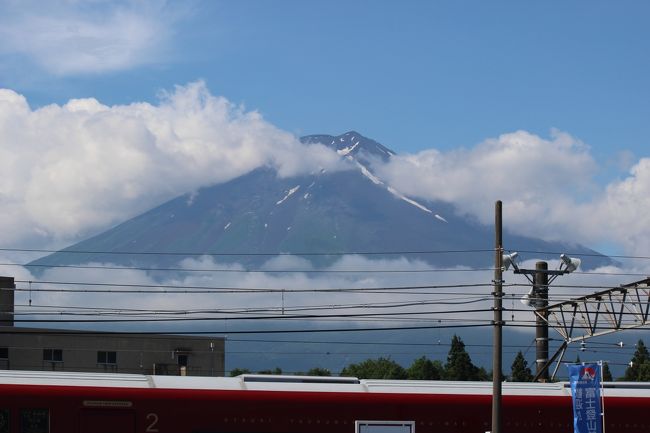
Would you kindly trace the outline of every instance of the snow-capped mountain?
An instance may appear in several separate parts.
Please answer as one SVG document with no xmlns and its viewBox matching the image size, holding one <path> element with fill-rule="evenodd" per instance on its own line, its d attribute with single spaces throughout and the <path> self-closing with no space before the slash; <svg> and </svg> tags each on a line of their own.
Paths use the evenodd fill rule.
<svg viewBox="0 0 650 433">
<path fill-rule="evenodd" d="M 456 213 L 453 205 L 444 202 L 419 200 L 406 196 L 372 173 L 372 160 L 388 160 L 396 153 L 377 142 L 352 131 L 338 136 L 324 135 L 310 135 L 302 138 L 303 143 L 320 143 L 332 147 L 351 167 L 346 170 L 280 178 L 273 168 L 260 168 L 226 183 L 207 187 L 180 196 L 106 231 L 32 263 L 40 266 L 97 262 L 157 267 L 177 262 L 190 254 L 223 254 L 217 260 L 250 264 L 261 263 L 277 253 L 307 253 L 305 257 L 316 264 L 331 263 L 341 253 L 368 253 L 368 257 L 395 258 L 403 254 L 440 266 L 489 266 L 493 261 L 494 229 L 477 223 Z M 585 247 L 527 238 L 506 233 L 503 242 L 508 248 L 532 251 L 565 251 L 577 254 L 596 254 Z M 588 256 L 583 261 L 584 268 L 610 262 L 605 256 Z M 449 251 L 489 250 L 458 255 Z M 109 252 L 157 253 L 136 255 L 113 254 Z M 396 253 L 389 255 L 376 254 L 386 252 Z"/>
<path fill-rule="evenodd" d="M 310 135 L 301 138 L 301 141 L 306 144 L 319 143 L 324 144 L 336 150 L 339 155 L 347 157 L 352 157 L 362 163 L 368 164 L 368 159 L 373 157 L 381 159 L 386 162 L 395 152 L 385 147 L 379 143 L 371 139 L 365 137 L 355 131 L 351 131 L 339 136 L 323 135 Z"/>
</svg>

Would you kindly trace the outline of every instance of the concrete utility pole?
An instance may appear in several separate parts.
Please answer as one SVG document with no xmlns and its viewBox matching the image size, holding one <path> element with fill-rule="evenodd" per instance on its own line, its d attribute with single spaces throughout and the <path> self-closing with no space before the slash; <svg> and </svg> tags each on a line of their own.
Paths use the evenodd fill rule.
<svg viewBox="0 0 650 433">
<path fill-rule="evenodd" d="M 491 433 L 501 433 L 501 420 L 502 416 L 501 412 L 502 392 L 502 328 L 503 324 L 502 319 L 502 283 L 503 250 L 502 239 L 502 202 L 498 200 L 495 204 L 495 253 L 494 290 L 493 294 L 494 298 L 493 362 L 492 364 L 493 372 L 492 420 Z"/>
<path fill-rule="evenodd" d="M 548 363 L 549 341 L 548 334 L 548 312 L 546 308 L 548 307 L 548 263 L 544 261 L 540 261 L 536 263 L 536 271 L 534 275 L 534 292 L 536 295 L 536 376 L 540 382 L 548 382 L 549 378 Z"/>
</svg>

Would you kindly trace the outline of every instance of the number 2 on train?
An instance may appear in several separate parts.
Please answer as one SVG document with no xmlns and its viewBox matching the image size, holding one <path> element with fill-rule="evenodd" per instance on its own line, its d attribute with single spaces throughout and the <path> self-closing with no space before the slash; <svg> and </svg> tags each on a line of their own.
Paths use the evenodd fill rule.
<svg viewBox="0 0 650 433">
<path fill-rule="evenodd" d="M 155 413 L 149 413 L 146 415 L 146 419 L 149 423 L 145 431 L 145 432 L 150 433 L 154 433 L 159 432 L 157 425 L 159 418 L 157 414 Z"/>
</svg>

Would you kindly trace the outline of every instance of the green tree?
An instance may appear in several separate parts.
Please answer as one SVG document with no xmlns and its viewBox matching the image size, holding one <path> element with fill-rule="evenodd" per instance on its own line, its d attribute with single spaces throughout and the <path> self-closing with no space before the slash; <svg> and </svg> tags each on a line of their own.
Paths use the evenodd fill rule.
<svg viewBox="0 0 650 433">
<path fill-rule="evenodd" d="M 443 376 L 444 372 L 444 368 L 441 362 L 437 360 L 433 361 L 423 356 L 414 361 L 407 370 L 407 378 L 413 380 L 440 380 Z"/>
<path fill-rule="evenodd" d="M 282 375 L 282 369 L 278 367 L 274 368 L 276 369 L 271 370 L 269 369 L 258 371 L 258 374 L 278 375 Z"/>
<path fill-rule="evenodd" d="M 341 372 L 341 376 L 352 376 L 365 379 L 407 379 L 407 374 L 405 369 L 394 361 L 387 358 L 380 357 L 378 360 L 369 359 L 357 364 L 351 364 L 343 369 Z"/>
<path fill-rule="evenodd" d="M 510 379 L 514 382 L 532 382 L 533 376 L 531 370 L 528 366 L 528 364 L 522 352 L 519 350 L 512 364 L 511 369 L 511 375 Z"/>
<path fill-rule="evenodd" d="M 331 372 L 328 369 L 324 368 L 317 367 L 309 370 L 306 374 L 306 375 L 311 376 L 331 376 Z"/>
<path fill-rule="evenodd" d="M 230 371 L 230 375 L 231 377 L 235 377 L 243 374 L 247 374 L 251 373 L 250 370 L 246 369 L 236 368 Z"/>
<path fill-rule="evenodd" d="M 608 363 L 603 363 L 603 367 L 602 365 L 603 370 L 602 374 L 603 376 L 603 380 L 606 381 L 613 381 L 612 373 L 611 372 L 609 368 Z"/>
<path fill-rule="evenodd" d="M 645 362 L 639 366 L 638 372 L 637 381 L 650 381 L 650 362 L 645 361 L 647 362 Z"/>
<path fill-rule="evenodd" d="M 448 355 L 445 367 L 445 378 L 449 380 L 485 380 L 487 373 L 484 369 L 480 369 L 473 364 L 469 355 L 465 350 L 465 346 L 460 337 L 455 334 L 452 338 L 451 345 Z"/>
<path fill-rule="evenodd" d="M 478 367 L 476 374 L 476 379 L 474 380 L 484 381 L 491 380 L 492 378 L 492 371 L 488 372 L 484 367 Z M 503 373 L 502 376 L 503 378 Z"/>
<path fill-rule="evenodd" d="M 646 381 L 650 380 L 650 372 L 648 372 L 648 367 L 644 367 L 644 364 L 650 364 L 650 355 L 642 340 L 639 340 L 636 346 L 636 350 L 631 360 L 630 365 L 625 371 L 624 380 L 627 381 Z"/>
</svg>

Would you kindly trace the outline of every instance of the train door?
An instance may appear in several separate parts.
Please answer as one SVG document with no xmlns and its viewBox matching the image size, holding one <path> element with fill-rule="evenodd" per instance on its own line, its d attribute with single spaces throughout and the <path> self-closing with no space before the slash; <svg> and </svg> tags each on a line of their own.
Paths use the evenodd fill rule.
<svg viewBox="0 0 650 433">
<path fill-rule="evenodd" d="M 355 421 L 355 433 L 415 433 L 415 421 Z"/>
<path fill-rule="evenodd" d="M 122 410 L 106 409 L 104 410 L 98 409 L 96 410 L 82 410 L 80 417 L 80 426 L 79 433 L 135 433 L 135 412 L 128 410 Z"/>
</svg>

